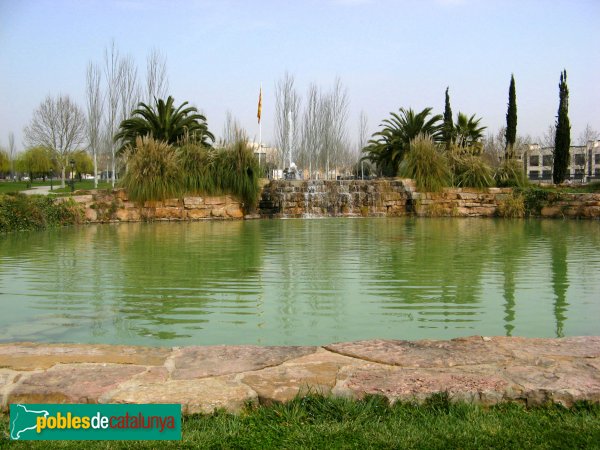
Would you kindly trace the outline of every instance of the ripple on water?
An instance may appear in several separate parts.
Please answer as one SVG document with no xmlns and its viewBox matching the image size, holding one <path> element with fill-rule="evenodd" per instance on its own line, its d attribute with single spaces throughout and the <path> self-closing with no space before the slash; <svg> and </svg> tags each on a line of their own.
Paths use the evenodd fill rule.
<svg viewBox="0 0 600 450">
<path fill-rule="evenodd" d="M 600 315 L 600 228 L 597 222 L 472 220 L 466 219 L 423 220 L 402 218 L 345 220 L 338 219 L 160 224 L 125 224 L 118 226 L 94 226 L 9 235 L 0 241 L 0 341 L 19 340 L 116 343 L 154 345 L 219 344 L 314 344 L 370 338 L 449 338 L 471 334 L 545 336 L 599 334 L 597 319 Z"/>
</svg>

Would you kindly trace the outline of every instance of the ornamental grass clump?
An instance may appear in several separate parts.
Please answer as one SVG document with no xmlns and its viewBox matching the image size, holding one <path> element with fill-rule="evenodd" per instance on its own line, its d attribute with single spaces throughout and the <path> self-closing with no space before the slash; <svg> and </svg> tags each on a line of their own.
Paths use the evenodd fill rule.
<svg viewBox="0 0 600 450">
<path fill-rule="evenodd" d="M 214 171 L 214 159 L 216 151 L 195 143 L 184 143 L 178 150 L 179 163 L 183 172 L 183 180 L 185 191 L 191 194 L 207 194 L 212 195 L 221 193 L 216 181 Z"/>
<path fill-rule="evenodd" d="M 487 188 L 495 185 L 494 174 L 492 168 L 487 164 L 477 155 L 469 153 L 460 154 L 455 152 L 451 152 L 450 157 L 450 164 L 452 172 L 453 185 L 457 187 Z"/>
<path fill-rule="evenodd" d="M 429 136 L 424 135 L 420 135 L 410 142 L 410 148 L 400 165 L 399 170 L 399 176 L 414 179 L 418 189 L 422 191 L 433 192 L 439 191 L 444 187 L 449 185 L 450 179 L 450 172 L 447 159 L 443 154 L 439 152 L 432 140 Z"/>
<path fill-rule="evenodd" d="M 521 162 L 514 159 L 509 159 L 503 161 L 499 168 L 496 171 L 494 177 L 496 181 L 496 185 L 499 187 L 525 187 L 528 183 L 528 181 Z"/>
<path fill-rule="evenodd" d="M 260 168 L 257 160 L 252 151 L 248 146 L 246 140 L 238 140 L 232 146 L 220 151 L 215 160 L 215 173 L 220 183 L 221 191 L 228 192 L 241 198 L 244 203 L 247 210 L 251 210 L 256 207 L 260 190 L 258 179 L 259 181 Z"/>
<path fill-rule="evenodd" d="M 127 170 L 120 184 L 125 188 L 131 200 L 142 203 L 146 201 L 154 201 L 177 197 L 183 192 L 184 179 L 176 151 L 172 146 L 164 142 L 155 140 L 150 137 L 138 137 L 135 142 L 135 148 L 128 148 Z"/>
</svg>

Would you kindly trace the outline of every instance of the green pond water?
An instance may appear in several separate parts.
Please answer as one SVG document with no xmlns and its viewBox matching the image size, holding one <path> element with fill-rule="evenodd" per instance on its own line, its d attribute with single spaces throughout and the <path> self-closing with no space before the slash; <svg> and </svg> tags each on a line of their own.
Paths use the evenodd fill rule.
<svg viewBox="0 0 600 450">
<path fill-rule="evenodd" d="M 484 335 L 515 335 L 541 337 L 600 334 L 600 224 L 596 221 L 520 221 L 477 219 L 395 219 L 328 219 L 98 225 L 0 236 L 0 342 L 23 341 L 176 345 L 243 344 L 276 345 L 318 344 L 372 338 L 416 339 Z"/>
</svg>

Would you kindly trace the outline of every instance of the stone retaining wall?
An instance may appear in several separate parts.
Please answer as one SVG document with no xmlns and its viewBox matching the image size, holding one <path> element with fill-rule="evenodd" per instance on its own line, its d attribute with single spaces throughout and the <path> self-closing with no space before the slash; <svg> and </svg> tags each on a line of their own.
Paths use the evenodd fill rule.
<svg viewBox="0 0 600 450">
<path fill-rule="evenodd" d="M 546 199 L 540 201 L 539 216 L 543 217 L 562 218 L 579 218 L 596 219 L 600 218 L 600 193 L 575 194 L 563 193 L 549 193 Z"/>
<path fill-rule="evenodd" d="M 294 181 L 275 180 L 271 182 L 263 188 L 259 209 L 259 214 L 263 217 L 370 217 L 385 216 L 389 217 L 402 216 L 408 213 L 406 206 L 412 189 L 414 189 L 412 180 L 400 179 L 377 179 L 367 181 L 359 180 L 339 181 L 317 180 L 304 181 L 300 180 Z"/>
<path fill-rule="evenodd" d="M 402 179 L 379 179 L 367 181 L 356 180 L 348 181 L 274 181 L 264 186 L 257 215 L 245 215 L 241 202 L 229 195 L 209 197 L 186 197 L 156 202 L 147 202 L 142 205 L 129 201 L 124 190 L 104 191 L 79 191 L 71 198 L 83 207 L 85 220 L 90 223 L 171 220 L 236 219 L 264 217 L 394 217 L 414 214 L 418 216 L 481 217 L 498 217 L 499 206 L 514 196 L 511 188 L 490 188 L 483 190 L 464 188 L 446 188 L 442 192 L 430 193 L 417 192 L 412 180 Z M 530 215 L 551 218 L 579 218 L 600 219 L 600 193 L 557 193 L 539 190 L 540 198 L 525 198 Z M 63 201 L 69 197 L 60 198 L 56 201 Z"/>
<path fill-rule="evenodd" d="M 498 207 L 499 203 L 507 199 L 512 193 L 512 189 L 508 188 L 489 188 L 483 191 L 474 189 L 462 188 L 446 188 L 442 192 L 430 193 L 412 192 L 413 209 L 417 216 L 441 216 L 464 217 L 493 217 L 497 215 Z"/>
<path fill-rule="evenodd" d="M 77 192 L 70 199 L 81 205 L 84 210 L 85 221 L 92 223 L 117 222 L 129 222 L 163 220 L 193 220 L 216 219 L 242 219 L 244 215 L 241 202 L 228 195 L 208 197 L 185 197 L 178 199 L 169 199 L 164 201 L 146 202 L 142 205 L 129 201 L 124 190 L 119 189 L 112 192 L 100 191 Z M 64 201 L 70 197 L 57 198 L 57 201 Z"/>
<path fill-rule="evenodd" d="M 263 217 L 328 217 L 379 216 L 390 217 L 414 214 L 418 216 L 479 217 L 494 217 L 499 215 L 499 206 L 513 198 L 513 190 L 509 188 L 490 188 L 484 189 L 462 188 L 446 188 L 441 192 L 429 193 L 417 191 L 413 181 L 408 179 L 378 179 L 366 181 L 357 180 L 347 181 L 284 181 L 280 180 L 271 182 L 264 187 L 259 205 L 259 214 Z M 528 215 L 542 217 L 565 218 L 600 218 L 600 193 L 557 193 L 533 190 L 522 195 Z M 541 198 L 534 196 L 540 194 Z"/>
<path fill-rule="evenodd" d="M 0 344 L 0 409 L 6 412 L 10 403 L 181 403 L 183 413 L 211 413 L 216 407 L 238 412 L 248 403 L 286 402 L 306 392 L 359 399 L 368 394 L 383 395 L 391 401 L 422 401 L 437 392 L 448 392 L 452 400 L 489 405 L 505 401 L 521 402 L 531 406 L 555 401 L 569 407 L 577 400 L 600 402 L 600 337 L 587 336 L 552 339 L 474 336 L 446 341 L 424 340 L 420 341 L 376 340 L 333 344 L 320 347 L 263 347 L 251 345 L 161 348 L 97 345 L 18 343 Z"/>
</svg>

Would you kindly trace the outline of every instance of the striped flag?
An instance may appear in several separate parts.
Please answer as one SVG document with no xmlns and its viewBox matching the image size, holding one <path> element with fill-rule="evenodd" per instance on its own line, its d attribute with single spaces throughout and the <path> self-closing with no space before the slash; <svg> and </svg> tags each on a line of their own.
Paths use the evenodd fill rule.
<svg viewBox="0 0 600 450">
<path fill-rule="evenodd" d="M 259 125 L 260 124 L 262 109 L 262 86 L 260 89 L 258 103 L 258 110 L 257 115 Z"/>
</svg>

